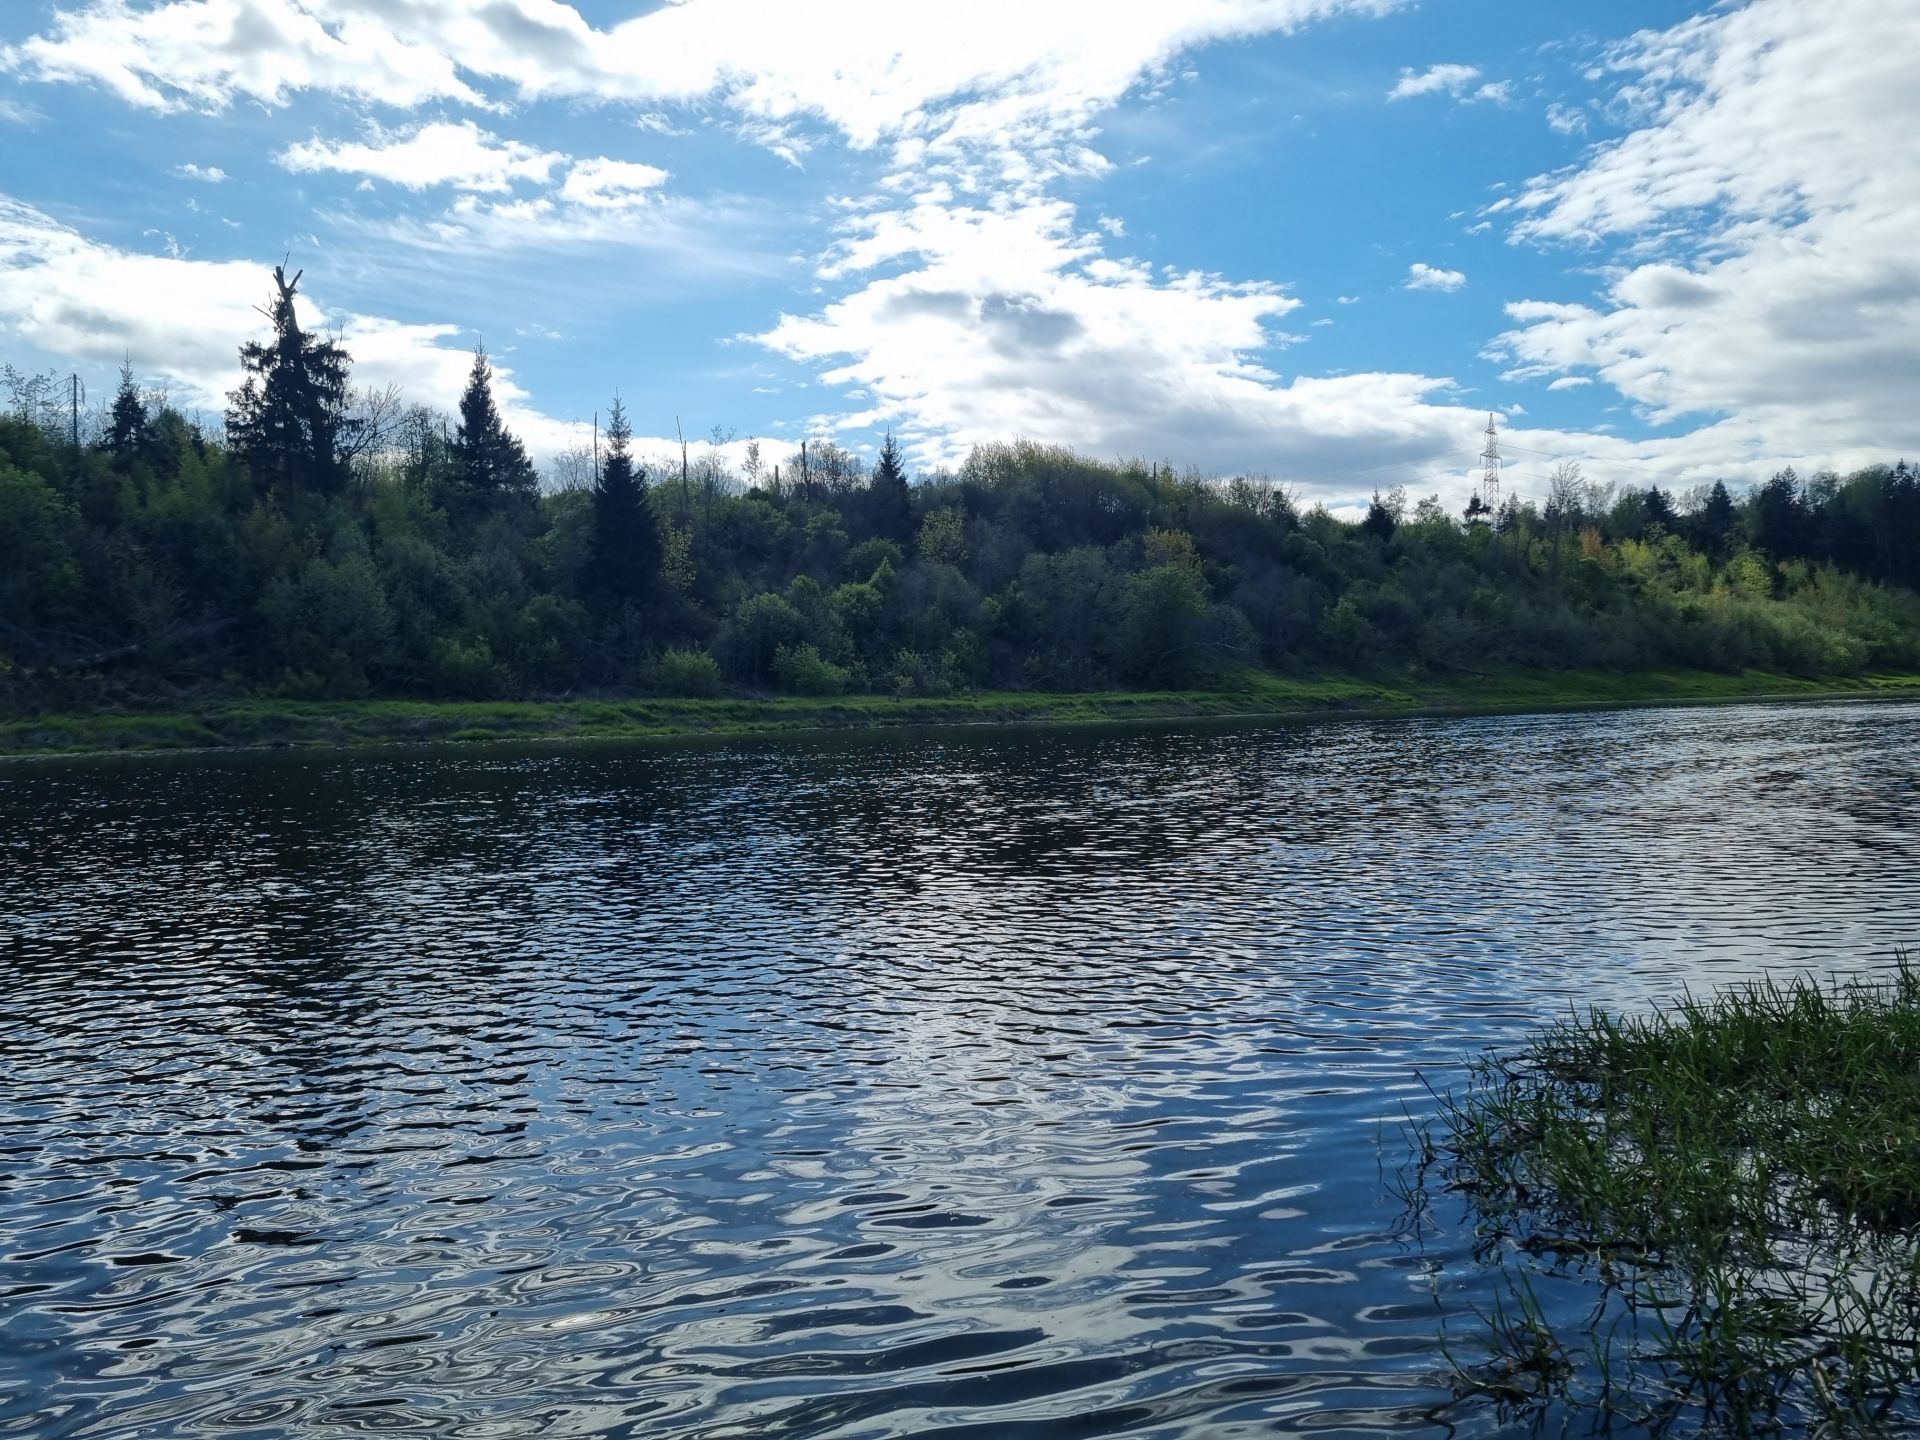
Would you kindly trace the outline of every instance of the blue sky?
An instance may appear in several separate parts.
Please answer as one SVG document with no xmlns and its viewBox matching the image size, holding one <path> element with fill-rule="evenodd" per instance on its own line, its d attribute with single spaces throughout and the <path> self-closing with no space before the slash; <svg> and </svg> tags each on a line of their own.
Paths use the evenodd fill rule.
<svg viewBox="0 0 1920 1440">
<path fill-rule="evenodd" d="M 1017 436 L 1294 483 L 1305 498 L 1349 506 L 1377 485 L 1463 496 L 1490 408 L 1510 446 L 1509 488 L 1531 494 L 1566 457 L 1603 482 L 1690 484 L 1919 454 L 1920 163 L 1909 140 L 1920 104 L 1909 78 L 1920 0 L 1487 5 L 1400 0 L 975 0 L 966 6 L 776 0 L 10 0 L 0 18 L 0 360 L 77 371 L 100 394 L 122 356 L 183 405 L 216 413 L 274 261 L 305 267 L 310 320 L 339 328 L 365 381 L 448 406 L 480 339 L 494 356 L 511 418 L 542 456 L 562 451 L 618 389 L 647 443 L 720 425 L 778 458 L 809 433 L 863 449 L 891 426 L 921 468 L 956 464 L 976 442 Z"/>
</svg>

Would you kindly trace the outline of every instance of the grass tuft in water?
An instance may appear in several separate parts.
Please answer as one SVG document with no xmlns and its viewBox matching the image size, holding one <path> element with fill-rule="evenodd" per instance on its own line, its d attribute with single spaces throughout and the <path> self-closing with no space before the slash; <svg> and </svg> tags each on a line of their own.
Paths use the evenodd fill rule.
<svg viewBox="0 0 1920 1440">
<path fill-rule="evenodd" d="M 1920 979 L 1902 956 L 1891 978 L 1750 983 L 1703 999 L 1690 995 L 1646 1015 L 1572 1014 L 1511 1055 L 1481 1060 L 1417 1137 L 1422 1161 L 1410 1196 L 1430 1217 L 1429 1183 L 1464 1198 L 1479 1260 L 1501 1267 L 1500 1297 L 1478 1313 L 1472 1354 L 1448 1339 L 1457 1392 L 1491 1397 L 1509 1413 L 1593 1407 L 1610 1420 L 1677 1432 L 1875 1434 L 1920 1431 Z"/>
</svg>

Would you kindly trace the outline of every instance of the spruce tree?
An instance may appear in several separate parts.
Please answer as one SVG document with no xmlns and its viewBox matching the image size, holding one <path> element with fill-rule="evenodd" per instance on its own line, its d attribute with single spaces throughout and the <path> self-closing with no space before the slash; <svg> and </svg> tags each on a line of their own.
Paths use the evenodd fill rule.
<svg viewBox="0 0 1920 1440">
<path fill-rule="evenodd" d="M 333 494 L 344 488 L 349 470 L 344 449 L 357 427 L 347 414 L 350 357 L 338 343 L 308 335 L 299 328 L 294 302 L 301 271 L 288 280 L 281 265 L 273 270 L 275 293 L 266 312 L 275 330 L 271 343 L 248 342 L 239 349 L 245 380 L 240 388 L 230 393 L 226 421 L 229 440 L 263 488 L 289 496 L 310 490 Z"/>
<path fill-rule="evenodd" d="M 630 454 L 631 433 L 621 402 L 615 398 L 606 433 L 608 450 L 593 493 L 590 583 L 596 599 L 609 606 L 643 600 L 653 592 L 662 562 L 662 542 L 651 506 L 645 467 L 635 466 Z"/>
<path fill-rule="evenodd" d="M 894 540 L 904 546 L 910 544 L 912 536 L 911 500 L 907 478 L 896 443 L 889 429 L 873 473 L 870 486 L 873 524 L 877 535 Z"/>
<path fill-rule="evenodd" d="M 135 385 L 131 364 L 129 359 L 121 368 L 119 386 L 110 411 L 106 447 L 116 468 L 124 471 L 130 468 L 145 444 L 149 418 L 144 404 Z"/>
<path fill-rule="evenodd" d="M 1643 498 L 1643 507 L 1647 522 L 1651 525 L 1656 524 L 1669 531 L 1674 527 L 1675 515 L 1670 497 L 1656 484 L 1649 487 Z"/>
<path fill-rule="evenodd" d="M 1715 560 L 1724 558 L 1738 521 L 1735 504 L 1724 482 L 1716 480 L 1694 520 L 1695 541 L 1699 548 Z"/>
<path fill-rule="evenodd" d="M 1755 496 L 1751 510 L 1752 541 L 1756 548 L 1766 551 L 1777 560 L 1797 558 L 1807 553 L 1809 512 L 1803 502 L 1800 483 L 1796 471 L 1790 466 L 1769 478 Z"/>
<path fill-rule="evenodd" d="M 1384 544 L 1391 539 L 1397 527 L 1398 521 L 1392 509 L 1384 502 L 1377 489 L 1373 493 L 1370 505 L 1360 526 L 1362 533 L 1377 539 Z"/>
<path fill-rule="evenodd" d="M 530 507 L 537 493 L 537 477 L 523 445 L 504 425 L 491 393 L 492 368 L 483 347 L 476 349 L 468 383 L 459 403 L 459 420 L 452 443 L 453 497 L 458 508 L 470 519 L 509 508 L 522 509 Z"/>
</svg>

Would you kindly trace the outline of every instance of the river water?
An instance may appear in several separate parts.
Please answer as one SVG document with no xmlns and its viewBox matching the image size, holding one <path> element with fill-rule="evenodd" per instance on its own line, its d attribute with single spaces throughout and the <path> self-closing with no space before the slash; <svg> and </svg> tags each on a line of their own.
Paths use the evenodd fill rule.
<svg viewBox="0 0 1920 1440">
<path fill-rule="evenodd" d="M 0 763 L 0 1436 L 223 1436 L 1074 1437 L 1497 1432 L 1485 1405 L 1449 1406 L 1437 1337 L 1490 1291 L 1457 1229 L 1410 1238 L 1391 1182 L 1406 1153 L 1400 1125 L 1468 1057 L 1578 1003 L 1626 1004 L 1769 972 L 1880 967 L 1920 935 L 1920 706 L 1866 703 L 1247 727 L 902 733 L 705 744 L 225 755 Z"/>
</svg>

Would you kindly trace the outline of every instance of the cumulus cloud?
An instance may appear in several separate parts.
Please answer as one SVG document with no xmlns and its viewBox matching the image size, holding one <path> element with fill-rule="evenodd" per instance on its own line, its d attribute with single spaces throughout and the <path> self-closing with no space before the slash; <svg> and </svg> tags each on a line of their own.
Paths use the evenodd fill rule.
<svg viewBox="0 0 1920 1440">
<path fill-rule="evenodd" d="M 398 134 L 375 126 L 367 140 L 353 142 L 316 139 L 292 145 L 275 157 L 280 166 L 296 173 L 334 172 L 382 180 L 415 190 L 444 185 L 467 191 L 502 192 L 523 181 L 544 182 L 565 156 L 511 140 L 502 140 L 471 121 L 428 123 Z"/>
<path fill-rule="evenodd" d="M 209 184 L 217 184 L 225 182 L 230 176 L 218 166 L 203 166 L 190 162 L 175 166 L 171 172 L 177 177 Z"/>
<path fill-rule="evenodd" d="M 266 271 L 260 266 L 138 254 L 96 244 L 41 212 L 10 197 L 0 196 L 0 327 L 48 354 L 114 364 L 130 353 L 144 372 L 165 363 L 168 377 L 182 385 L 194 404 L 216 405 L 237 376 L 237 338 L 255 331 L 260 319 L 255 307 L 264 297 Z"/>
<path fill-rule="evenodd" d="M 626 103 L 635 125 L 664 137 L 689 113 L 800 164 L 825 131 L 878 156 L 890 173 L 843 208 L 837 242 L 814 262 L 819 297 L 752 338 L 852 397 L 823 423 L 848 429 L 889 420 L 911 432 L 922 463 L 955 458 L 974 442 L 1021 432 L 1099 452 L 1174 456 L 1221 469 L 1262 469 L 1308 483 L 1355 468 L 1470 458 L 1490 395 L 1466 409 L 1445 377 L 1392 372 L 1320 377 L 1284 373 L 1275 359 L 1296 301 L 1281 286 L 1149 266 L 1127 254 L 1123 225 L 1083 224 L 1054 181 L 1111 169 L 1096 132 L 1102 111 L 1131 92 L 1177 74 L 1183 52 L 1210 42 L 1279 32 L 1336 14 L 1381 14 L 1403 0 L 1050 0 L 983 0 L 971 7 L 921 7 L 906 25 L 892 0 L 800 7 L 777 0 L 683 0 L 598 29 L 559 0 L 183 0 L 61 2 L 42 33 L 0 52 L 0 67 L 26 79 L 94 83 L 151 110 L 285 104 L 298 92 L 324 92 L 368 105 L 504 108 L 544 100 Z M 500 139 L 474 122 L 438 122 L 469 162 L 436 170 L 461 192 L 443 214 L 389 222 L 445 247 L 659 239 L 690 248 L 662 170 L 625 159 L 571 160 Z M 112 326 L 87 330 L 88 281 L 148 266 L 202 263 L 131 255 L 73 237 L 86 253 L 56 287 L 87 302 L 36 308 L 13 276 L 0 281 L 0 323 L 32 330 L 49 352 L 116 357 L 125 343 Z M 1552 379 L 1578 368 L 1616 385 L 1605 355 L 1608 317 L 1630 299 L 1548 311 L 1518 308 L 1501 343 L 1517 371 Z M 339 314 L 369 379 L 389 372 L 444 404 L 464 373 L 465 349 L 450 328 Z M 348 145 L 313 139 L 302 156 L 325 168 L 411 188 L 432 183 L 395 153 L 433 127 L 402 128 Z M 1556 176 L 1534 182 L 1506 210 L 1535 243 L 1589 233 L 1644 244 L 1640 231 L 1570 223 L 1579 208 Z M 1392 94 L 1505 104 L 1511 88 L 1464 64 L 1405 73 Z M 234 337 L 257 327 L 258 271 L 245 266 L 245 324 L 196 327 L 163 296 L 151 351 L 174 326 L 217 334 L 214 391 L 230 383 Z M 1668 306 L 1705 305 L 1722 291 L 1711 270 L 1728 256 L 1701 252 L 1642 282 Z M 1646 463 L 1661 450 L 1539 431 L 1537 446 Z M 1422 263 L 1406 279 L 1415 289 L 1458 290 L 1465 275 Z M 207 272 L 148 274 L 147 284 L 213 287 Z M 1633 68 L 1629 49 L 1607 63 Z"/>
<path fill-rule="evenodd" d="M 1285 336 L 1276 327 L 1301 303 L 1276 286 L 1163 269 L 1107 253 L 1111 237 L 1079 224 L 1073 206 L 1059 199 L 1034 199 L 1018 205 L 956 206 L 936 191 L 903 210 L 849 217 L 841 243 L 820 265 L 822 277 L 859 282 L 814 315 L 789 315 L 755 339 L 791 360 L 826 365 L 820 379 L 864 395 L 865 408 L 830 418 L 836 426 L 907 425 L 919 464 L 953 463 L 977 443 L 1021 434 L 1102 455 L 1171 456 L 1223 471 L 1262 471 L 1298 481 L 1308 494 L 1339 500 L 1347 492 L 1321 479 L 1354 468 L 1356 454 L 1385 469 L 1442 454 L 1468 456 L 1485 415 L 1453 407 L 1449 381 L 1419 374 L 1374 373 L 1327 377 L 1281 375 L 1265 357 Z"/>
<path fill-rule="evenodd" d="M 116 366 L 128 355 L 142 372 L 164 378 L 185 406 L 220 412 L 227 391 L 239 384 L 238 345 L 261 332 L 269 266 L 247 261 L 205 261 L 172 254 L 144 254 L 97 242 L 14 198 L 0 195 L 0 331 L 69 362 Z M 324 309 L 303 291 L 297 302 L 300 320 L 308 329 L 335 329 L 354 357 L 354 381 L 375 387 L 398 384 L 415 400 L 450 407 L 458 397 L 471 362 L 471 350 L 455 324 L 405 324 L 385 317 Z M 574 427 L 534 409 L 509 368 L 496 363 L 496 396 L 509 420 L 541 454 L 564 446 Z"/>
<path fill-rule="evenodd" d="M 1388 93 L 1389 102 L 1444 92 L 1458 97 L 1482 74 L 1478 67 L 1459 63 L 1442 63 L 1431 66 L 1423 72 L 1417 72 L 1411 68 L 1403 68 L 1397 83 Z"/>
<path fill-rule="evenodd" d="M 57 11 L 48 31 L 0 51 L 0 65 L 38 79 L 100 83 L 131 103 L 157 109 L 222 109 L 242 99 L 279 107 L 299 90 L 322 90 L 406 108 L 438 100 L 485 104 L 502 88 L 522 99 L 558 97 L 647 103 L 643 123 L 659 115 L 656 104 L 715 98 L 782 138 L 780 123 L 804 117 L 824 121 L 860 148 L 906 137 L 935 147 L 1001 140 L 1035 164 L 1034 126 L 1055 132 L 1062 121 L 1082 121 L 1187 49 L 1211 41 L 1281 31 L 1338 12 L 1382 13 L 1405 0 L 1193 0 L 1175 7 L 1156 0 L 979 0 L 971 6 L 920 6 L 906 25 L 894 0 L 849 0 L 823 9 L 770 0 L 700 0 L 663 6 L 599 31 L 563 0 L 507 0 L 479 7 L 466 0 L 163 0 L 138 10 L 120 0 L 94 0 Z M 1058 151 L 1042 163 L 1071 166 L 1081 158 L 1073 137 L 1054 134 Z"/>
<path fill-rule="evenodd" d="M 441 98 L 478 104 L 482 97 L 457 76 L 456 61 L 422 36 L 410 41 L 378 18 L 376 7 L 358 4 L 305 4 L 290 0 L 172 0 L 138 11 L 122 0 L 96 0 L 84 6 L 56 11 L 51 31 L 0 50 L 0 66 L 43 80 L 98 83 L 132 104 L 156 110 L 223 109 L 240 98 L 280 107 L 297 90 L 325 90 L 406 107 Z"/>
<path fill-rule="evenodd" d="M 1463 272 L 1429 265 L 1423 262 L 1416 262 L 1410 265 L 1405 288 L 1412 290 L 1424 290 L 1451 292 L 1460 289 L 1466 282 L 1466 276 Z"/>
<path fill-rule="evenodd" d="M 1712 447 L 1726 463 L 1762 468 L 1799 457 L 1846 466 L 1920 449 L 1920 420 L 1911 401 L 1920 371 L 1920 266 L 1911 239 L 1920 229 L 1920 153 L 1886 140 L 1920 125 L 1920 101 L 1905 63 L 1912 33 L 1920 33 L 1920 0 L 1841 0 L 1817 13 L 1791 0 L 1755 0 L 1736 10 L 1711 12 L 1664 31 L 1639 34 L 1607 58 L 1642 124 L 1569 171 L 1538 177 L 1494 210 L 1512 217 L 1514 241 L 1619 247 L 1603 291 L 1590 302 L 1525 300 L 1507 307 L 1513 326 L 1497 342 L 1503 355 L 1537 374 L 1591 373 L 1659 423 L 1701 416 L 1707 424 L 1665 444 L 1666 453 L 1695 456 Z"/>
</svg>

